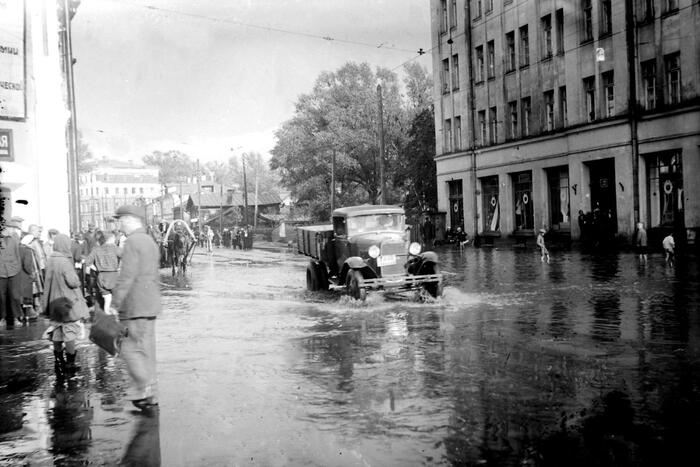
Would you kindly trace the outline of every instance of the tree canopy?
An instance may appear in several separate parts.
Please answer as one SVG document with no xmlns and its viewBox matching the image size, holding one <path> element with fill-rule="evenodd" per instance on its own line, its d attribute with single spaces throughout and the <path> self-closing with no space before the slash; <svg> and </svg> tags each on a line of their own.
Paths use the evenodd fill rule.
<svg viewBox="0 0 700 467">
<path fill-rule="evenodd" d="M 407 157 L 416 157 L 416 151 L 409 153 L 410 129 L 426 121 L 426 116 L 415 123 L 414 119 L 425 111 L 431 100 L 432 84 L 426 70 L 417 64 L 406 67 L 405 85 L 408 96 L 402 96 L 397 75 L 382 67 L 373 71 L 367 63 L 360 64 L 349 62 L 334 72 L 324 72 L 317 79 L 311 92 L 300 96 L 296 102 L 294 115 L 276 132 L 277 144 L 272 151 L 271 168 L 279 171 L 282 184 L 289 188 L 300 204 L 307 204 L 310 213 L 319 220 L 328 218 L 330 214 L 331 155 L 336 155 L 336 206 L 378 202 L 380 193 L 379 166 L 378 90 L 376 85 L 381 84 L 383 104 L 385 197 L 385 203 L 404 204 L 412 190 L 402 178 L 408 168 Z M 431 153 L 422 155 L 432 161 L 434 146 Z M 414 134 L 426 133 L 416 128 Z M 429 146 L 422 145 L 420 149 L 429 150 Z"/>
<path fill-rule="evenodd" d="M 171 186 L 193 175 L 196 170 L 196 164 L 189 155 L 176 150 L 171 150 L 166 152 L 156 151 L 143 157 L 143 163 L 154 166 L 159 167 L 159 182 L 165 186 Z"/>
</svg>

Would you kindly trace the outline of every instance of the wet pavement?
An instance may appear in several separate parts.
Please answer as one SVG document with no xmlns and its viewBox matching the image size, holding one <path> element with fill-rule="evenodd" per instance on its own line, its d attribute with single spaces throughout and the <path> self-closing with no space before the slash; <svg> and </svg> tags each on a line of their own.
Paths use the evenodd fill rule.
<svg viewBox="0 0 700 467">
<path fill-rule="evenodd" d="M 577 251 L 553 251 L 551 264 L 542 264 L 535 250 L 497 249 L 439 250 L 447 280 L 444 298 L 428 303 L 371 293 L 366 303 L 351 301 L 337 291 L 314 293 L 305 292 L 305 258 L 286 250 L 216 251 L 211 257 L 197 254 L 185 279 L 162 275 L 164 311 L 157 324 L 160 410 L 151 416 L 140 415 L 125 401 L 126 379 L 122 364 L 84 340 L 79 344 L 79 375 L 65 383 L 55 381 L 50 344 L 40 338 L 47 322 L 0 332 L 0 465 L 190 465 L 403 465 L 694 465 L 700 420 L 700 274 L 695 257 L 668 268 L 660 255 L 651 255 L 645 267 L 630 253 L 591 255 Z"/>
</svg>

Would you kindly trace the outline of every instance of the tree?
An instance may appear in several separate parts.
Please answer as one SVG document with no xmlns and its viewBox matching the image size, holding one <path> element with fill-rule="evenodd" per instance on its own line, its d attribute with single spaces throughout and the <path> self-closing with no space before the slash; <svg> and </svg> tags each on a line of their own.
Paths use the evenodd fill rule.
<svg viewBox="0 0 700 467">
<path fill-rule="evenodd" d="M 176 150 L 172 150 L 165 152 L 155 150 L 152 154 L 146 155 L 142 159 L 145 164 L 155 166 L 159 168 L 159 180 L 162 185 L 167 186 L 171 186 L 193 175 L 196 170 L 196 165 L 188 155 Z"/>
<path fill-rule="evenodd" d="M 405 117 L 396 74 L 380 67 L 374 73 L 368 64 L 347 63 L 335 72 L 324 72 L 318 77 L 311 93 L 299 96 L 294 115 L 276 132 L 277 144 L 272 151 L 271 168 L 280 172 L 281 181 L 300 202 L 307 205 L 311 214 L 318 219 L 328 219 L 330 200 L 331 158 L 336 153 L 336 180 L 338 205 L 358 204 L 377 201 L 380 187 L 378 160 L 379 152 L 377 90 L 377 83 L 381 81 L 383 96 L 385 143 L 385 169 L 387 184 L 385 199 L 389 202 L 400 202 L 400 193 L 389 183 L 395 179 L 391 175 L 397 165 L 400 150 L 405 143 Z"/>
<path fill-rule="evenodd" d="M 85 143 L 82 137 L 82 133 L 79 130 L 78 133 L 77 162 L 77 168 L 79 173 L 85 173 L 89 172 L 95 168 L 97 161 L 94 160 L 94 157 L 87 143 Z"/>
</svg>

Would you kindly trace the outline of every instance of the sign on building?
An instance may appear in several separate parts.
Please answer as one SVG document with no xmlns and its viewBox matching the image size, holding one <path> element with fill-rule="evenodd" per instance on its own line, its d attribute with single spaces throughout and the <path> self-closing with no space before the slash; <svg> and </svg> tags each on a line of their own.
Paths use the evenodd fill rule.
<svg viewBox="0 0 700 467">
<path fill-rule="evenodd" d="M 5 161 L 13 161 L 14 157 L 12 143 L 12 130 L 6 129 L 0 129 L 0 160 Z"/>
<path fill-rule="evenodd" d="M 26 118 L 25 91 L 25 11 L 24 0 L 0 0 L 0 118 L 11 119 L 22 119 Z"/>
</svg>

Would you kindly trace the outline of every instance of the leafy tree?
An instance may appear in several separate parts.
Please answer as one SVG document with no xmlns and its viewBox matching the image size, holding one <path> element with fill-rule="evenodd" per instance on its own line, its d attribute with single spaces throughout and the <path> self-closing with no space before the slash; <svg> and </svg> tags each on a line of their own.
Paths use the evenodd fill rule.
<svg viewBox="0 0 700 467">
<path fill-rule="evenodd" d="M 171 150 L 166 152 L 156 151 L 143 157 L 144 164 L 155 166 L 159 168 L 159 180 L 162 185 L 167 186 L 171 186 L 191 176 L 196 172 L 196 165 L 189 155 L 176 150 Z"/>
<path fill-rule="evenodd" d="M 336 181 L 338 206 L 345 205 L 377 202 L 380 192 L 377 82 L 382 83 L 385 142 L 385 178 L 387 182 L 386 202 L 400 202 L 401 195 L 390 182 L 395 178 L 390 176 L 398 164 L 399 153 L 405 142 L 405 114 L 402 105 L 397 76 L 388 70 L 380 68 L 373 72 L 368 64 L 347 63 L 335 72 L 324 72 L 318 77 L 311 93 L 299 96 L 294 115 L 276 132 L 277 144 L 272 151 L 271 168 L 279 171 L 282 182 L 300 202 L 307 205 L 311 214 L 318 219 L 328 219 L 330 204 L 331 157 L 334 151 L 336 155 Z"/>
<path fill-rule="evenodd" d="M 79 130 L 78 133 L 77 162 L 78 173 L 86 173 L 91 171 L 96 166 L 97 162 L 94 158 L 93 154 L 88 145 L 83 139 L 82 134 Z"/>
</svg>

